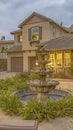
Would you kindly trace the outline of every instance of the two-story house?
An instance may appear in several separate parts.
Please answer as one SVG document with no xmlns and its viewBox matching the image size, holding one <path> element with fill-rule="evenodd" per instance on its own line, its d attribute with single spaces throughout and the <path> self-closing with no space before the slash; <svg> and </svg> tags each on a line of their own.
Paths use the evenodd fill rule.
<svg viewBox="0 0 73 130">
<path fill-rule="evenodd" d="M 6 71 L 7 69 L 7 49 L 11 48 L 13 46 L 14 42 L 14 40 L 6 40 L 4 35 L 3 37 L 2 35 L 0 42 L 0 71 Z"/>
<path fill-rule="evenodd" d="M 44 43 L 44 47 L 48 52 L 49 57 L 51 62 L 52 68 L 53 66 L 56 71 L 60 68 L 64 71 L 64 67 L 67 67 L 65 66 L 64 65 L 64 56 L 65 58 L 65 62 L 67 62 L 67 59 L 69 63 L 65 63 L 65 64 L 69 65 L 71 57 L 70 59 L 71 54 L 70 50 L 66 52 L 64 52 L 64 49 L 68 49 L 64 47 L 64 48 L 61 47 L 64 39 L 65 37 L 66 39 L 69 31 L 67 29 L 53 21 L 53 20 L 49 18 L 39 14 L 35 12 L 34 12 L 18 26 L 21 29 L 11 32 L 12 35 L 14 35 L 14 46 L 8 50 L 8 64 L 7 69 L 8 71 L 17 72 L 26 72 L 33 68 L 35 65 L 35 53 L 36 45 L 42 43 Z M 60 39 L 59 37 L 61 37 L 61 41 Z M 57 45 L 59 46 L 57 49 Z M 62 54 L 62 50 L 63 48 L 63 52 Z M 68 41 L 68 38 L 67 40 L 66 42 Z M 65 44 L 66 47 L 66 43 Z M 63 63 L 63 66 L 62 64 Z"/>
</svg>

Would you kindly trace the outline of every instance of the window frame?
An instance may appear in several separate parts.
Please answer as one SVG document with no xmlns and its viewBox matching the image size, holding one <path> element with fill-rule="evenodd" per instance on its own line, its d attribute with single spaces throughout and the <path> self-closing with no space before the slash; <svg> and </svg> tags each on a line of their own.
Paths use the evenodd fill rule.
<svg viewBox="0 0 73 130">
<path fill-rule="evenodd" d="M 42 26 L 34 26 L 28 29 L 28 40 L 31 44 L 32 46 L 32 43 L 36 43 L 41 41 L 39 40 L 42 40 Z M 32 31 L 30 31 L 34 28 L 38 28 L 39 32 L 38 30 L 38 34 L 39 36 L 38 35 L 39 38 L 34 40 L 32 37 Z"/>
<path fill-rule="evenodd" d="M 18 37 L 18 42 L 22 43 L 21 38 L 22 34 L 19 34 Z M 22 39 L 23 41 L 23 36 Z"/>
<path fill-rule="evenodd" d="M 50 58 L 50 54 L 53 54 L 54 56 L 54 58 L 53 58 L 49 61 L 54 60 L 54 65 L 51 64 L 50 66 L 53 67 L 55 67 L 55 52 L 49 52 L 49 60 Z M 51 62 L 50 61 L 50 63 L 51 63 Z"/>
<path fill-rule="evenodd" d="M 71 67 L 71 52 L 69 51 L 64 51 L 64 67 Z M 65 53 L 69 53 L 70 55 L 70 65 L 68 66 L 69 65 L 65 65 Z"/>
<path fill-rule="evenodd" d="M 63 67 L 63 52 L 62 51 L 58 51 L 57 53 L 56 51 L 56 65 L 58 68 Z M 57 60 L 57 54 L 60 53 L 62 54 L 61 65 L 60 67 L 57 63 L 58 58 Z"/>
<path fill-rule="evenodd" d="M 40 35 L 39 37 L 40 33 L 39 34 L 40 28 L 38 27 L 32 27 L 31 30 L 31 41 L 39 41 L 39 40 Z M 36 35 L 37 32 L 38 36 L 38 39 L 33 39 L 33 35 Z M 36 31 L 34 30 L 38 30 L 38 31 Z"/>
</svg>

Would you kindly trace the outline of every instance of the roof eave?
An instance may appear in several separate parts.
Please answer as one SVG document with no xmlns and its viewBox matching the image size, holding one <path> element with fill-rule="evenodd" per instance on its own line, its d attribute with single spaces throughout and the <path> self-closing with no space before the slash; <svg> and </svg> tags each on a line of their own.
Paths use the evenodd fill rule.
<svg viewBox="0 0 73 130">
<path fill-rule="evenodd" d="M 16 30 L 11 32 L 9 33 L 13 35 L 16 33 L 22 33 L 22 30 Z"/>
</svg>

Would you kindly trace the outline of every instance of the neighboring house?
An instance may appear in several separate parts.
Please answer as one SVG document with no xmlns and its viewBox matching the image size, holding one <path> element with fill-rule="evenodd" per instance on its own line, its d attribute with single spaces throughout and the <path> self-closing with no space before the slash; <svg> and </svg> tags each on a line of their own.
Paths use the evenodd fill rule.
<svg viewBox="0 0 73 130">
<path fill-rule="evenodd" d="M 0 41 L 0 71 L 6 71 L 7 69 L 7 49 L 11 48 L 13 45 L 14 41 L 12 40 L 5 40 L 5 37 L 3 35 Z"/>
<path fill-rule="evenodd" d="M 58 68 L 62 68 L 62 66 L 64 71 L 64 67 L 69 67 L 71 64 L 71 53 L 72 42 L 70 43 L 72 36 L 72 35 L 69 37 L 65 36 L 68 35 L 69 31 L 67 28 L 60 25 L 55 22 L 49 18 L 39 14 L 35 12 L 34 12 L 18 26 L 21 29 L 11 32 L 12 35 L 14 35 L 14 46 L 8 50 L 8 61 L 7 59 L 8 64 L 7 69 L 8 71 L 17 72 L 26 72 L 33 68 L 35 65 L 35 53 L 36 45 L 41 43 L 45 43 L 44 44 L 45 49 L 48 49 L 48 54 L 50 58 L 52 67 L 56 70 L 57 73 L 58 69 Z M 61 64 L 63 63 L 64 56 L 65 58 L 65 63 L 68 59 L 68 63 Z M 64 49 L 66 50 L 65 54 L 61 52 L 65 50 Z M 65 41 L 66 37 L 68 39 Z M 65 47 L 67 47 L 68 45 L 69 49 Z M 51 51 L 55 51 L 53 52 L 51 54 Z M 69 42 L 70 44 L 71 46 L 69 46 Z M 62 47 L 63 45 L 64 43 L 64 47 Z M 63 56 L 63 60 L 62 58 Z M 62 38 L 59 38 L 60 37 Z M 70 51 L 67 51 L 68 50 Z"/>
</svg>

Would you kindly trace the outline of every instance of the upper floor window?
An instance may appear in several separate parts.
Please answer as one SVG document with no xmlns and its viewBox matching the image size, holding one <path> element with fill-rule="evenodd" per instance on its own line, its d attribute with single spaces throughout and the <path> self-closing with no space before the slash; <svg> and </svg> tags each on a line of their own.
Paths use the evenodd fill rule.
<svg viewBox="0 0 73 130">
<path fill-rule="evenodd" d="M 42 28 L 40 27 L 32 27 L 34 28 L 30 28 L 29 31 L 29 41 L 38 41 L 42 39 Z"/>
<path fill-rule="evenodd" d="M 20 42 L 21 44 L 22 40 L 22 35 L 18 35 L 18 42 Z"/>
<path fill-rule="evenodd" d="M 31 39 L 32 41 L 36 41 L 39 40 L 39 27 L 34 27 L 36 28 L 32 28 L 31 31 Z"/>
</svg>

